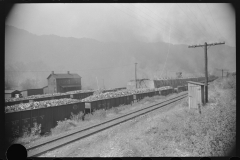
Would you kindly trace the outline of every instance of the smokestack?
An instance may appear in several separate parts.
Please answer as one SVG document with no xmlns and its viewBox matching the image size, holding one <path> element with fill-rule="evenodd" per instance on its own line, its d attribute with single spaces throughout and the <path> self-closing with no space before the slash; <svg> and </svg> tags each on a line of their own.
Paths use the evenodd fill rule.
<svg viewBox="0 0 240 160">
<path fill-rule="evenodd" d="M 54 71 L 52 71 L 52 76 L 54 73 Z"/>
<path fill-rule="evenodd" d="M 67 71 L 68 74 L 71 74 L 69 73 L 71 72 Z"/>
</svg>

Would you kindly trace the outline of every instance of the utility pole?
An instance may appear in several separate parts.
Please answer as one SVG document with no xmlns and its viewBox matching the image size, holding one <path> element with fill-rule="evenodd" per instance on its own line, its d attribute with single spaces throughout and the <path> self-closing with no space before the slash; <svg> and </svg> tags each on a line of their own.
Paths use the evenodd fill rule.
<svg viewBox="0 0 240 160">
<path fill-rule="evenodd" d="M 97 77 L 96 77 L 98 89 L 99 90 L 98 80 Z"/>
<path fill-rule="evenodd" d="M 227 71 L 225 72 L 229 71 L 225 69 L 218 69 L 216 70 L 222 71 L 222 79 L 223 77 L 223 72 Z"/>
<path fill-rule="evenodd" d="M 136 88 L 137 90 L 137 71 L 136 73 L 137 66 L 136 68 L 137 64 L 136 62 L 135 64 L 135 76 Z"/>
<path fill-rule="evenodd" d="M 103 78 L 103 89 L 105 89 L 104 80 Z"/>
<path fill-rule="evenodd" d="M 215 43 L 207 44 L 207 42 L 206 42 L 202 45 L 196 45 L 188 46 L 188 48 L 203 47 L 204 47 L 205 55 L 205 103 L 208 103 L 208 75 L 207 70 L 208 72 L 207 67 L 207 48 L 208 50 L 207 46 L 213 46 L 218 45 L 225 44 L 225 42 L 221 43 Z"/>
</svg>

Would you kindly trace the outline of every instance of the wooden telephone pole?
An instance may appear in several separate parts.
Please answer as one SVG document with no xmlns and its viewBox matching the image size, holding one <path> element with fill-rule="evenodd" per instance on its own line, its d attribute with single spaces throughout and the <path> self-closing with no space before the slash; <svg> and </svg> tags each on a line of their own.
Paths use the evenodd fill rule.
<svg viewBox="0 0 240 160">
<path fill-rule="evenodd" d="M 209 102 L 208 101 L 208 77 L 207 62 L 207 48 L 208 50 L 207 46 L 213 46 L 218 45 L 225 44 L 225 42 L 221 43 L 215 43 L 207 44 L 207 42 L 204 43 L 206 44 L 200 45 L 196 45 L 188 46 L 188 48 L 203 47 L 204 47 L 205 55 L 205 103 Z"/>
<path fill-rule="evenodd" d="M 218 69 L 216 70 L 222 71 L 222 79 L 223 77 L 223 72 L 227 72 L 229 70 L 223 69 Z"/>
<path fill-rule="evenodd" d="M 136 68 L 137 64 L 136 62 L 135 64 L 135 76 L 136 88 L 137 90 L 137 71 L 136 73 L 137 66 Z"/>
</svg>

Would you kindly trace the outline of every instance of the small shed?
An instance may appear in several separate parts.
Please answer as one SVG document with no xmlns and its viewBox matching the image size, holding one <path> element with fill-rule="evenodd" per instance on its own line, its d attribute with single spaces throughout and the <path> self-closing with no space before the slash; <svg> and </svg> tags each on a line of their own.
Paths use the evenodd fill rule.
<svg viewBox="0 0 240 160">
<path fill-rule="evenodd" d="M 42 88 L 43 90 L 43 94 L 48 94 L 49 93 L 48 90 L 48 86 L 46 86 Z"/>
<path fill-rule="evenodd" d="M 21 92 L 23 97 L 31 96 L 32 95 L 38 95 L 43 94 L 43 88 L 38 88 L 40 89 L 32 89 L 22 90 Z"/>
<path fill-rule="evenodd" d="M 205 84 L 203 83 L 198 82 L 188 81 L 188 90 L 189 104 L 189 108 L 198 108 L 198 105 L 201 105 L 201 107 L 204 103 L 204 94 Z"/>
<path fill-rule="evenodd" d="M 5 98 L 12 98 L 17 96 L 15 95 L 20 96 L 21 92 L 17 90 L 5 90 Z"/>
</svg>

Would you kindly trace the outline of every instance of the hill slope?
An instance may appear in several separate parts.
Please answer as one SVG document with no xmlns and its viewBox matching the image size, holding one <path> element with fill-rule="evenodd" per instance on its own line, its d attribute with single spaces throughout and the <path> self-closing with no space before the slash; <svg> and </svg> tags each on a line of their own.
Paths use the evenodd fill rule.
<svg viewBox="0 0 240 160">
<path fill-rule="evenodd" d="M 97 79 L 99 87 L 103 86 L 103 78 L 105 87 L 119 87 L 126 86 L 127 81 L 134 78 L 134 63 L 138 62 L 137 75 L 140 78 L 153 78 L 155 75 L 160 76 L 164 65 L 168 71 L 168 75 L 175 75 L 174 71 L 178 70 L 182 71 L 184 76 L 188 73 L 204 73 L 204 50 L 200 48 L 191 49 L 186 45 L 174 45 L 163 42 L 149 43 L 142 42 L 122 43 L 117 43 L 113 42 L 105 43 L 93 39 L 83 38 L 79 39 L 73 38 L 60 37 L 55 35 L 45 35 L 39 36 L 18 28 L 10 26 L 6 26 L 5 43 L 5 64 L 6 78 L 14 80 L 18 82 L 18 84 L 28 78 L 36 79 L 39 83 L 35 84 L 41 87 L 47 83 L 46 79 L 52 70 L 65 72 L 69 70 L 71 72 L 78 73 L 83 79 L 83 85 L 95 88 L 97 87 Z M 208 64 L 210 73 L 215 68 L 226 68 L 232 70 L 236 69 L 236 48 L 230 47 L 226 45 L 221 45 L 209 48 L 208 50 Z M 46 72 L 7 72 L 12 70 L 17 71 L 48 71 Z M 167 62 L 166 64 L 166 59 L 168 56 Z"/>
</svg>

